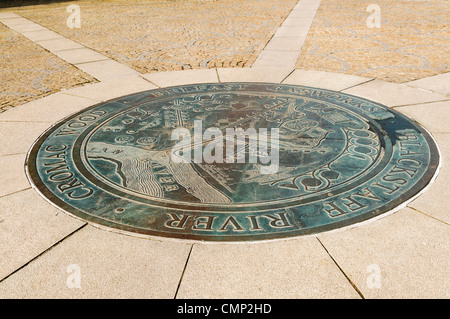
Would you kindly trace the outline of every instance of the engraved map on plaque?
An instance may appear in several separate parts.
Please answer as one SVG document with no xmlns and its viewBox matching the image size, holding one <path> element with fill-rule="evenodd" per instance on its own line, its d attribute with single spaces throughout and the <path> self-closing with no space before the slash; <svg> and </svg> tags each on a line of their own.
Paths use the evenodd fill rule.
<svg viewBox="0 0 450 319">
<path fill-rule="evenodd" d="M 30 181 L 42 196 L 66 212 L 96 225 L 143 236 L 158 236 L 207 241 L 245 241 L 297 236 L 322 232 L 364 221 L 395 209 L 418 194 L 435 176 L 439 163 L 439 152 L 433 139 L 422 127 L 397 112 L 377 103 L 344 93 L 303 86 L 263 83 L 217 83 L 179 86 L 141 92 L 92 106 L 57 123 L 43 134 L 32 147 L 27 158 L 26 168 Z M 247 132 L 251 130 L 257 135 L 239 137 L 228 132 Z M 188 160 L 175 162 L 174 153 Z M 185 136 L 173 135 L 181 129 Z M 274 155 L 271 162 L 266 160 L 269 155 Z M 183 137 L 185 148 L 179 147 Z M 273 143 L 275 129 L 277 140 Z M 261 141 L 267 142 L 264 149 Z"/>
</svg>

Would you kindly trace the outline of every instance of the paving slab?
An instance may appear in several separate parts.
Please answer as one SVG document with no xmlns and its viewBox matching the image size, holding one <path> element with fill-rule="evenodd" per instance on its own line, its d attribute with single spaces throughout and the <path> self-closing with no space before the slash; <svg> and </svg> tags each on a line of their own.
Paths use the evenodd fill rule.
<svg viewBox="0 0 450 319">
<path fill-rule="evenodd" d="M 105 60 L 109 60 L 109 58 L 93 50 L 83 47 L 84 48 L 79 48 L 59 51 L 55 52 L 56 55 L 66 61 L 72 64 L 84 63 Z"/>
<path fill-rule="evenodd" d="M 301 27 L 285 26 L 283 25 L 275 32 L 274 37 L 279 38 L 294 38 L 292 37 L 306 38 L 309 31 L 309 27 Z"/>
<path fill-rule="evenodd" d="M 5 13 L 5 15 L 4 17 L 0 17 L 0 22 L 1 22 L 10 27 L 21 25 L 34 24 L 33 22 L 27 19 L 17 15 L 16 16 L 15 18 L 14 13 Z"/>
<path fill-rule="evenodd" d="M 450 72 L 445 73 L 429 77 L 405 83 L 406 85 L 425 89 L 445 96 L 450 98 Z"/>
<path fill-rule="evenodd" d="M 0 12 L 0 22 L 5 19 L 19 18 L 22 17 L 12 12 L 8 12 L 8 11 L 6 12 Z"/>
<path fill-rule="evenodd" d="M 48 203 L 33 189 L 29 189 L 5 196 L 0 197 L 0 248 L 3 258 L 0 259 L 0 280 L 6 277 L 61 240 L 86 223 L 77 220 L 63 213 Z M 2 291 L 0 294 L 1 298 L 6 298 L 7 294 Z"/>
<path fill-rule="evenodd" d="M 289 16 L 293 18 L 311 18 L 311 16 L 314 16 L 316 12 L 316 8 L 315 6 L 309 7 L 304 7 L 306 6 L 301 7 L 297 6 L 298 7 L 294 7 Z"/>
<path fill-rule="evenodd" d="M 90 98 L 70 95 L 60 92 L 48 96 L 44 98 L 37 100 L 18 106 L 11 110 L 0 114 L 0 129 L 4 122 L 11 122 L 7 125 L 13 125 L 12 122 L 41 122 L 53 123 L 67 116 L 77 112 L 84 108 L 97 103 L 101 101 L 94 98 Z"/>
<path fill-rule="evenodd" d="M 37 44 L 50 51 L 51 52 L 57 52 L 57 51 L 73 49 L 79 48 L 83 48 L 85 47 L 81 44 L 66 38 L 59 38 L 55 39 L 43 40 L 36 41 Z"/>
<path fill-rule="evenodd" d="M 15 154 L 3 156 L 0 156 L 0 172 L 1 180 L 0 197 L 20 191 L 31 187 L 25 175 L 25 171 L 24 167 L 25 163 L 26 153 L 21 154 Z"/>
<path fill-rule="evenodd" d="M 450 270 L 448 257 L 450 253 L 450 248 L 448 244 L 450 239 L 449 225 L 431 218 L 408 207 L 399 212 L 361 226 L 350 229 L 322 234 L 318 236 L 320 240 L 353 283 L 359 288 L 365 298 L 450 298 Z"/>
<path fill-rule="evenodd" d="M 36 31 L 30 31 L 22 32 L 22 35 L 33 41 L 51 40 L 55 39 L 59 39 L 63 38 L 62 36 L 50 30 L 38 30 Z"/>
<path fill-rule="evenodd" d="M 294 69 L 288 68 L 219 68 L 217 70 L 219 78 L 221 82 L 268 82 L 279 83 L 289 75 Z"/>
<path fill-rule="evenodd" d="M 21 33 L 24 32 L 39 31 L 43 31 L 47 30 L 46 28 L 38 24 L 32 22 L 28 22 L 28 23 L 13 25 L 8 25 L 8 27 L 16 31 Z M 6 20 L 4 21 L 8 21 L 10 20 Z"/>
<path fill-rule="evenodd" d="M 133 93 L 157 88 L 157 86 L 144 79 L 140 76 L 133 76 L 135 75 L 116 79 L 114 78 L 107 81 L 97 83 L 89 84 L 71 89 L 63 90 L 62 93 L 86 98 L 104 101 Z"/>
<path fill-rule="evenodd" d="M 415 120 L 421 124 L 430 131 L 434 133 L 450 133 L 450 129 L 449 125 L 450 121 L 450 98 L 449 100 L 440 102 L 434 102 L 401 107 L 396 108 L 396 110 L 401 112 L 406 115 Z"/>
<path fill-rule="evenodd" d="M 314 20 L 314 16 L 304 17 L 293 17 L 289 16 L 283 23 L 283 27 L 309 27 L 313 21 Z M 302 10 L 303 12 L 305 11 L 303 10 Z"/>
<path fill-rule="evenodd" d="M 448 182 L 450 178 L 450 167 L 449 163 L 450 155 L 450 134 L 446 133 L 434 133 L 434 135 L 440 148 L 442 164 L 438 175 L 436 179 L 423 194 L 409 204 L 408 206 L 418 210 L 426 214 L 444 222 L 450 225 L 450 217 L 449 210 L 450 202 L 448 194 L 450 194 L 450 186 Z"/>
<path fill-rule="evenodd" d="M 266 67 L 281 68 L 293 68 L 297 59 L 298 55 L 301 52 L 298 50 L 266 50 L 268 51 L 263 50 L 257 59 L 252 65 L 253 68 L 261 67 L 268 68 Z"/>
<path fill-rule="evenodd" d="M 346 89 L 354 86 L 371 80 L 371 79 L 363 77 L 352 75 L 348 75 L 344 74 L 310 70 L 301 70 L 297 69 L 284 80 L 283 83 L 288 84 L 311 86 L 323 88 L 338 91 Z"/>
<path fill-rule="evenodd" d="M 25 268 L 9 277 L 0 284 L 0 296 L 7 298 L 136 298 L 173 298 L 175 294 L 191 245 L 185 244 L 154 241 L 117 234 L 95 228 L 91 226 L 86 226 L 38 258 Z"/>
<path fill-rule="evenodd" d="M 300 0 L 295 6 L 293 9 L 293 11 L 297 11 L 302 10 L 300 11 L 311 13 L 315 13 L 320 6 L 320 5 L 322 1 L 320 0 L 310 0 L 304 1 Z"/>
<path fill-rule="evenodd" d="M 36 122 L 0 122 L 0 156 L 14 154 L 23 153 L 27 153 L 33 143 L 51 124 L 47 122 L 48 123 Z"/>
<path fill-rule="evenodd" d="M 196 70 L 176 71 L 172 71 L 144 74 L 143 77 L 152 83 L 160 87 L 189 84 L 202 83 L 214 82 L 218 82 L 217 72 L 216 69 L 194 69 Z"/>
<path fill-rule="evenodd" d="M 395 106 L 416 104 L 429 102 L 446 100 L 446 97 L 426 90 L 414 88 L 401 84 L 397 84 L 375 79 L 375 80 L 358 85 L 348 89 L 343 90 L 342 92 L 359 96 L 381 103 L 388 106 Z"/>
<path fill-rule="evenodd" d="M 293 240 L 287 240 L 254 244 L 195 244 L 190 256 L 177 297 L 181 299 L 186 298 L 248 298 L 252 299 L 265 298 L 360 298 L 357 293 L 328 255 L 316 238 L 309 237 Z"/>
<path fill-rule="evenodd" d="M 298 37 L 279 37 L 272 39 L 269 44 L 265 47 L 265 50 L 271 51 L 272 50 L 279 51 L 277 50 L 297 51 L 301 50 L 302 47 L 305 40 L 305 37 L 300 36 Z"/>
<path fill-rule="evenodd" d="M 108 60 L 99 61 L 93 62 L 81 63 L 75 64 L 75 66 L 94 77 L 100 81 L 107 81 L 113 78 L 118 78 L 122 77 L 127 76 L 139 75 L 140 74 L 136 71 L 116 61 L 110 59 Z"/>
</svg>

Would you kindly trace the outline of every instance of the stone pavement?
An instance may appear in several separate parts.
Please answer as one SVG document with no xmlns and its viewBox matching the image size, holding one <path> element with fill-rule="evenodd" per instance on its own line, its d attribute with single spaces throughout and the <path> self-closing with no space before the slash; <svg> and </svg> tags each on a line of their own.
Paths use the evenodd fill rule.
<svg viewBox="0 0 450 319">
<path fill-rule="evenodd" d="M 170 1 L 125 2 L 105 0 L 101 11 L 89 1 L 77 1 L 81 8 L 81 28 L 69 29 L 66 24 L 68 3 L 0 10 L 2 107 L 5 111 L 0 114 L 0 249 L 4 258 L 0 259 L 0 298 L 450 298 L 449 231 L 449 206 L 450 108 L 449 38 L 448 1 L 378 1 L 382 16 L 380 28 L 368 28 L 366 24 L 368 2 L 319 0 L 243 2 L 237 1 L 186 1 L 181 4 Z M 145 90 L 181 84 L 232 81 L 248 81 L 298 84 L 340 91 L 380 102 L 412 118 L 426 128 L 437 141 L 441 152 L 441 167 L 438 177 L 421 195 L 397 211 L 366 223 L 331 232 L 291 239 L 249 243 L 220 244 L 155 238 L 140 238 L 98 228 L 67 215 L 44 200 L 30 185 L 24 173 L 25 156 L 36 138 L 57 121 L 88 106 L 120 96 Z"/>
<path fill-rule="evenodd" d="M 403 83 L 443 73 L 450 72 L 450 52 L 449 48 L 450 40 L 448 27 L 450 22 L 449 16 L 450 12 L 448 1 L 396 1 L 382 0 L 378 1 L 364 0 L 340 0 L 338 6 L 334 0 L 323 0 L 311 29 L 311 33 L 296 64 L 296 68 L 336 72 L 376 78 L 397 83 Z M 371 13 L 365 10 L 372 4 L 376 4 L 381 12 L 380 27 L 368 28 L 366 20 Z"/>
</svg>

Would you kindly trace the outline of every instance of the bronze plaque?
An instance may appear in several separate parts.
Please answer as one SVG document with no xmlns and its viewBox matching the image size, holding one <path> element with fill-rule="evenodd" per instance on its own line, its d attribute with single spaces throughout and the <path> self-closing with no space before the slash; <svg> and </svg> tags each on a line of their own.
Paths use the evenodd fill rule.
<svg viewBox="0 0 450 319">
<path fill-rule="evenodd" d="M 309 87 L 266 83 L 211 83 L 172 87 L 141 92 L 95 105 L 56 123 L 36 141 L 29 153 L 26 166 L 30 181 L 45 198 L 66 212 L 91 223 L 122 231 L 145 235 L 209 241 L 248 241 L 296 236 L 321 232 L 364 221 L 392 210 L 417 195 L 433 178 L 439 165 L 439 152 L 432 137 L 416 123 L 386 106 L 361 98 L 339 92 Z"/>
</svg>

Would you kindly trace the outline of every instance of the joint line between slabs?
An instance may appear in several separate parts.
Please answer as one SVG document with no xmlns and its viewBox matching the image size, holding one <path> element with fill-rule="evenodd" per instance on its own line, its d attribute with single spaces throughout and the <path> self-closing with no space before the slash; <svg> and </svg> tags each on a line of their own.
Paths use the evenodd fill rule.
<svg viewBox="0 0 450 319">
<path fill-rule="evenodd" d="M 161 86 L 153 82 L 146 78 L 141 74 L 140 73 L 139 77 L 153 85 L 154 85 L 158 88 L 162 88 Z"/>
<path fill-rule="evenodd" d="M 286 81 L 288 77 L 292 75 L 296 69 L 295 70 L 295 66 L 280 82 L 280 84 L 284 84 L 284 81 Z"/>
<path fill-rule="evenodd" d="M 437 103 L 450 101 L 450 99 L 443 96 L 444 99 L 442 100 L 431 101 L 423 102 L 416 103 L 410 104 L 399 105 L 391 106 L 391 108 L 396 108 L 412 106 L 418 105 L 427 104 Z M 439 93 L 434 93 L 437 94 Z"/>
<path fill-rule="evenodd" d="M 2 195 L 0 195 L 0 199 L 8 196 L 12 195 L 32 189 L 32 187 L 28 187 L 23 189 L 15 191 L 14 191 L 10 193 Z"/>
<path fill-rule="evenodd" d="M 67 235 L 43 251 L 21 266 L 17 268 L 9 274 L 4 277 L 5 278 L 0 279 L 0 284 L 5 280 L 19 271 L 27 266 L 34 261 L 55 247 L 74 234 L 89 224 L 87 223 L 83 224 L 83 225 Z"/>
<path fill-rule="evenodd" d="M 19 152 L 17 153 L 11 153 L 5 154 L 1 154 L 0 157 L 8 156 L 21 155 L 25 155 L 26 157 L 27 153 L 28 152 Z M 0 122 L 2 122 L 1 120 Z"/>
<path fill-rule="evenodd" d="M 58 93 L 64 94 L 70 96 L 76 97 L 84 99 L 91 100 L 95 103 L 97 103 L 105 101 L 105 100 L 100 99 L 96 99 L 94 98 L 81 95 L 75 93 L 71 93 L 66 91 L 61 91 Z M 97 83 L 92 83 L 95 84 L 99 84 Z"/>
<path fill-rule="evenodd" d="M 182 272 L 177 288 L 175 294 L 174 299 L 176 299 L 184 276 L 185 272 L 186 269 L 190 258 L 191 253 L 195 244 L 194 242 L 191 247 Z"/>
<path fill-rule="evenodd" d="M 430 215 L 414 207 L 407 205 L 407 207 L 413 210 L 418 213 L 425 215 L 425 216 L 430 218 L 436 221 L 444 224 L 448 226 L 450 226 L 450 224 L 444 221 Z"/>
<path fill-rule="evenodd" d="M 339 265 L 323 244 L 317 236 L 316 238 L 322 246 L 326 252 L 335 264 L 351 285 L 361 298 L 361 299 L 365 299 L 364 295 L 362 293 L 358 288 L 351 280 Z"/>
<path fill-rule="evenodd" d="M 215 68 L 217 79 L 218 79 L 218 83 L 221 83 L 222 82 L 220 78 L 219 73 L 217 68 Z"/>
<path fill-rule="evenodd" d="M 370 79 L 366 81 L 359 83 L 355 85 L 350 86 L 340 90 L 337 92 L 341 92 L 345 93 L 346 92 L 342 92 L 349 89 L 354 88 L 361 85 L 368 83 L 375 80 L 375 78 L 371 78 L 373 79 Z"/>
</svg>

